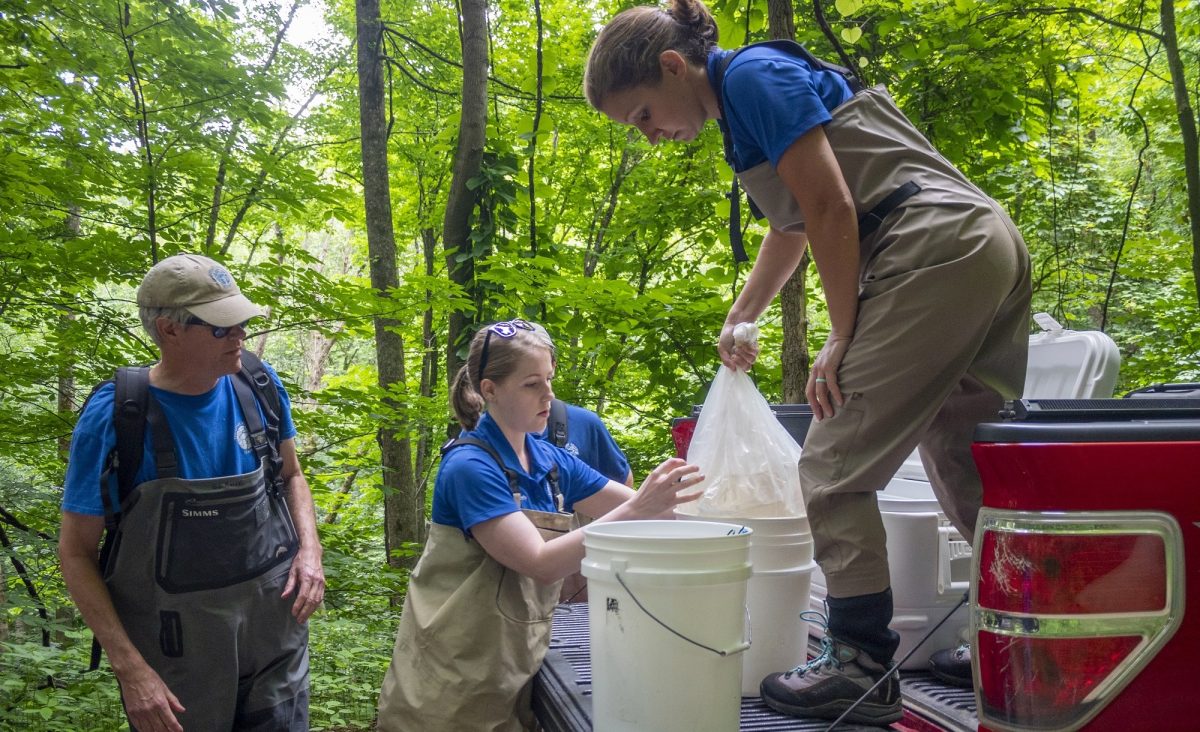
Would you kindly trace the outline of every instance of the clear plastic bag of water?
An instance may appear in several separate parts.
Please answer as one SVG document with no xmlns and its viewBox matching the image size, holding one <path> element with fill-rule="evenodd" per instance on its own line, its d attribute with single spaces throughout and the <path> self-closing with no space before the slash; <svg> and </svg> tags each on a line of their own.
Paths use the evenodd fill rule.
<svg viewBox="0 0 1200 732">
<path fill-rule="evenodd" d="M 805 512 L 798 471 L 801 448 L 776 418 L 769 405 L 746 372 L 730 369 L 721 365 L 701 410 L 687 455 L 688 462 L 698 465 L 705 479 L 699 486 L 704 493 L 691 510 L 702 516 L 749 517 L 804 516 Z M 748 323 L 738 325 L 734 335 L 737 342 L 756 342 L 757 327 Z"/>
</svg>

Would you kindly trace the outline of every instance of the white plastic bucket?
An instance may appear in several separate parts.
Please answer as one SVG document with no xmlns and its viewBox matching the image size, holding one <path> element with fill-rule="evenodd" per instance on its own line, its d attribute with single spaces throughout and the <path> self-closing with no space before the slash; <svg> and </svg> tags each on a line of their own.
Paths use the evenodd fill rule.
<svg viewBox="0 0 1200 732">
<path fill-rule="evenodd" d="M 812 574 L 816 567 L 810 528 L 807 517 L 777 517 L 773 518 L 727 517 L 713 518 L 679 513 L 679 517 L 693 521 L 717 521 L 743 525 L 751 529 L 750 548 L 752 574 L 747 586 L 747 603 L 753 638 L 758 639 L 743 656 L 742 696 L 758 697 L 761 680 L 768 675 L 792 668 L 806 660 L 809 630 L 808 623 L 800 618 L 800 614 L 808 609 Z"/>
<path fill-rule="evenodd" d="M 595 732 L 726 732 L 739 728 L 742 654 L 749 645 L 746 608 L 746 586 L 751 573 L 749 530 L 738 524 L 679 521 L 596 522 L 583 528 L 585 553 L 581 571 L 589 582 L 589 623 L 592 669 L 592 721 Z"/>
</svg>

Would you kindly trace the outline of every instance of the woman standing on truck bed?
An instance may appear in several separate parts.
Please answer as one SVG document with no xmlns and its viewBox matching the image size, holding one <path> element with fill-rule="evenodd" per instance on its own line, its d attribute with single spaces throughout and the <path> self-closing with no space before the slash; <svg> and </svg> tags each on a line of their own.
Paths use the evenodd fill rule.
<svg viewBox="0 0 1200 732">
<path fill-rule="evenodd" d="M 917 445 L 943 510 L 969 541 L 981 500 L 981 485 L 969 451 L 974 425 L 994 417 L 1005 399 L 1020 395 L 1025 373 L 1030 293 L 1028 251 L 1009 217 L 933 148 L 896 107 L 883 87 L 864 89 L 850 71 L 820 61 L 793 42 L 767 42 L 728 52 L 717 47 L 717 27 L 706 7 L 696 0 L 672 0 L 669 10 L 640 6 L 619 13 L 599 34 L 588 59 L 584 89 L 590 103 L 616 122 L 637 126 L 651 142 L 695 139 L 708 119 L 716 119 L 725 137 L 727 162 L 771 225 L 745 286 L 730 309 L 718 343 L 721 360 L 732 368 L 749 368 L 758 352 L 733 346 L 733 325 L 758 318 L 811 247 L 828 307 L 832 331 L 813 364 L 805 391 L 816 420 L 806 437 L 800 471 L 818 561 L 828 581 L 828 643 L 822 656 L 761 682 L 763 701 L 779 711 L 802 716 L 837 717 L 891 667 L 899 638 L 890 628 L 892 602 L 884 532 L 874 492 L 884 488 L 904 459 Z M 849 722 L 887 723 L 901 718 L 899 686 L 894 675 L 848 717 Z"/>
</svg>

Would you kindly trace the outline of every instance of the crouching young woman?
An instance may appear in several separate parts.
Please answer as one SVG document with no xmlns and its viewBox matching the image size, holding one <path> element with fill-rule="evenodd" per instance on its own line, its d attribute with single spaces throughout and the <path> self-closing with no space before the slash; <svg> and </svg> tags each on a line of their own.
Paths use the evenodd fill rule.
<svg viewBox="0 0 1200 732">
<path fill-rule="evenodd" d="M 571 454 L 537 437 L 545 429 L 552 397 L 552 352 L 527 321 L 516 320 L 488 325 L 474 335 L 466 364 L 456 373 L 449 400 L 463 431 L 458 439 L 447 445 L 434 487 L 432 521 L 422 556 L 411 576 L 390 666 L 383 681 L 377 727 L 387 732 L 521 731 L 537 729 L 530 705 L 532 682 L 549 646 L 552 616 L 562 579 L 579 570 L 584 553 L 582 532 L 570 523 L 572 510 L 602 521 L 673 518 L 675 506 L 696 498 L 687 491 L 702 480 L 697 468 L 673 457 L 655 468 L 636 492 L 600 474 Z"/>
</svg>

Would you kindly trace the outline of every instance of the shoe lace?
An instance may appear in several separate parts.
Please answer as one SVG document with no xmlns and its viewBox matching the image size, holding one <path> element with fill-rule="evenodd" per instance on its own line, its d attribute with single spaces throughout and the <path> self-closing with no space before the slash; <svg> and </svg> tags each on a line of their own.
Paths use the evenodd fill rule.
<svg viewBox="0 0 1200 732">
<path fill-rule="evenodd" d="M 833 641 L 828 630 L 828 621 L 825 615 L 816 611 L 802 611 L 799 617 L 803 620 L 810 622 L 821 628 L 823 634 L 821 640 L 821 651 L 813 658 L 799 665 L 784 673 L 784 678 L 789 678 L 794 674 L 802 676 L 806 673 L 828 667 L 842 668 L 843 664 L 837 657 Z"/>
</svg>

